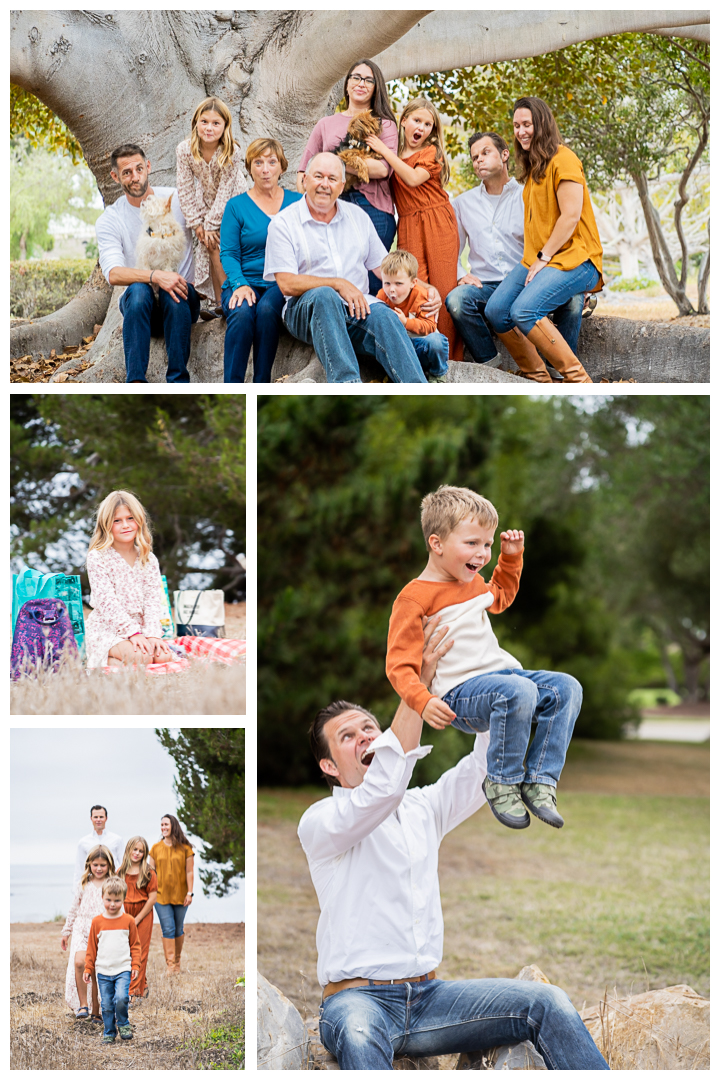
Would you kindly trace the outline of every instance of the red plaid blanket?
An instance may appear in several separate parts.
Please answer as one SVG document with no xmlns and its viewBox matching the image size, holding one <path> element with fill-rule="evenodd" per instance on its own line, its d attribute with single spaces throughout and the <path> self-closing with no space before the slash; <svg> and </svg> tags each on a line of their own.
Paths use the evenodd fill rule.
<svg viewBox="0 0 720 1080">
<path fill-rule="evenodd" d="M 183 648 L 187 656 L 209 662 L 220 662 L 228 665 L 245 662 L 246 642 L 234 639 L 207 638 L 187 636 L 173 639 L 173 644 Z M 189 659 L 179 658 L 171 662 L 144 665 L 148 675 L 164 675 L 181 671 L 189 666 Z M 106 666 L 102 670 L 107 673 L 113 673 L 125 670 L 121 667 Z"/>
</svg>

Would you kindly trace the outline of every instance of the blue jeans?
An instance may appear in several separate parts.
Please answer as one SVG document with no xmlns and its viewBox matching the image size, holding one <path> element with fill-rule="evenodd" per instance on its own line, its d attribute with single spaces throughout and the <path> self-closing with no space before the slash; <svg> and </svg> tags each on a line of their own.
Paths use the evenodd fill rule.
<svg viewBox="0 0 720 1080">
<path fill-rule="evenodd" d="M 350 988 L 328 997 L 321 1007 L 319 1030 L 324 1047 L 338 1059 L 341 1070 L 391 1070 L 394 1053 L 420 1057 L 478 1051 L 529 1040 L 542 1056 L 549 1070 L 608 1070 L 607 1064 L 565 992 L 554 985 L 511 979 L 481 979 L 464 981 L 433 981 Z"/>
<path fill-rule="evenodd" d="M 159 289 L 159 296 L 156 301 L 151 285 L 145 283 L 135 282 L 128 286 L 120 299 L 119 306 L 123 319 L 123 344 L 127 375 L 126 381 L 146 382 L 151 337 L 164 337 L 168 359 L 166 379 L 168 383 L 187 383 L 191 380 L 187 368 L 190 351 L 190 330 L 199 317 L 200 301 L 192 284 L 188 283 L 188 300 L 175 301 L 164 289 Z"/>
<path fill-rule="evenodd" d="M 252 306 L 245 300 L 239 305 L 231 309 L 229 303 L 234 291 L 230 286 L 222 289 L 222 306 L 227 322 L 224 349 L 224 383 L 244 383 L 251 346 L 253 350 L 253 383 L 269 383 L 282 325 L 282 311 L 285 299 L 276 284 L 263 287 L 251 286 L 256 295 L 256 301 Z"/>
<path fill-rule="evenodd" d="M 493 359 L 497 354 L 496 346 L 484 314 L 489 300 L 503 282 L 484 282 L 482 288 L 469 284 L 459 285 L 446 296 L 445 304 L 465 345 L 476 363 L 485 363 Z M 579 292 L 559 307 L 551 314 L 560 333 L 573 351 L 577 352 L 577 343 L 581 326 L 584 292 Z"/>
<path fill-rule="evenodd" d="M 105 1036 L 117 1036 L 116 1020 L 118 1028 L 129 1024 L 128 1013 L 129 989 L 131 978 L 131 971 L 126 971 L 114 976 L 103 975 L 96 971 L 96 976 L 100 995 Z"/>
<path fill-rule="evenodd" d="M 183 928 L 184 921 L 188 910 L 187 906 L 172 904 L 162 904 L 156 903 L 154 910 L 158 917 L 160 923 L 162 938 L 172 939 L 182 937 L 184 933 Z"/>
<path fill-rule="evenodd" d="M 364 319 L 353 318 L 337 292 L 330 287 L 323 286 L 309 290 L 300 296 L 289 299 L 284 318 L 285 324 L 293 336 L 313 346 L 326 372 L 328 383 L 361 383 L 357 356 L 362 355 L 376 359 L 395 383 L 425 383 L 426 379 L 406 331 L 395 313 L 386 304 L 376 303 L 370 304 L 370 314 Z"/>
<path fill-rule="evenodd" d="M 371 220 L 381 241 L 388 252 L 395 238 L 396 228 L 396 222 L 393 214 L 379 210 L 372 205 L 365 195 L 356 190 L 347 192 L 341 196 L 344 200 L 352 202 L 366 212 Z M 382 282 L 373 272 L 369 270 L 369 289 L 371 295 L 376 296 L 380 290 Z"/>
<path fill-rule="evenodd" d="M 485 310 L 485 316 L 496 331 L 501 333 L 510 331 L 515 325 L 525 334 L 529 333 L 538 321 L 547 316 L 576 295 L 592 290 L 598 284 L 599 274 L 589 259 L 575 269 L 566 271 L 547 266 L 536 275 L 528 286 L 524 284 L 528 270 L 520 263 L 510 272 L 490 298 Z M 577 336 L 574 344 L 573 351 L 577 350 Z M 565 337 L 559 323 L 558 330 Z"/>
<path fill-rule="evenodd" d="M 437 331 L 427 335 L 409 338 L 426 376 L 440 377 L 446 374 L 448 369 L 449 349 L 448 339 L 442 334 Z"/>
<path fill-rule="evenodd" d="M 556 787 L 564 764 L 567 750 L 582 702 L 582 687 L 576 679 L 564 673 L 518 669 L 505 669 L 473 677 L 448 692 L 443 699 L 457 714 L 452 726 L 469 733 L 490 730 L 487 760 L 487 777 L 492 783 L 513 784 L 523 782 L 548 784 Z M 537 723 L 537 730 L 525 764 L 525 756 L 530 738 L 532 721 Z"/>
</svg>

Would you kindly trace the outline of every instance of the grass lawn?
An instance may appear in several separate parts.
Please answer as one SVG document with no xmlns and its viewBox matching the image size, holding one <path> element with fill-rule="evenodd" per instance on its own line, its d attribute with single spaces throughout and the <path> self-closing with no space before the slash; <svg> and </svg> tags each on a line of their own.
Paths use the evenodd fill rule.
<svg viewBox="0 0 720 1080">
<path fill-rule="evenodd" d="M 440 852 L 440 874 L 445 922 L 445 950 L 440 972 L 445 978 L 512 977 L 526 964 L 537 963 L 551 981 L 565 988 L 578 1009 L 616 990 L 619 996 L 686 982 L 702 995 L 709 994 L 708 953 L 709 914 L 708 825 L 709 746 L 653 743 L 598 743 L 577 741 L 572 748 L 560 788 L 560 808 L 567 823 L 560 832 L 534 820 L 530 828 L 519 833 L 503 828 L 485 807 L 446 838 Z M 319 909 L 295 830 L 304 808 L 327 792 L 320 789 L 259 792 L 259 914 L 258 968 L 308 1015 L 317 1011 L 314 934 Z"/>
</svg>

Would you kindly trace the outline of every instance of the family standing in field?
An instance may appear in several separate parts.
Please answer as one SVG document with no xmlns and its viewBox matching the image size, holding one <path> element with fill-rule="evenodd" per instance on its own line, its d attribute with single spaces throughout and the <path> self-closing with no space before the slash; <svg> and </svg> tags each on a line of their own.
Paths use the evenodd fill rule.
<svg viewBox="0 0 720 1080">
<path fill-rule="evenodd" d="M 508 175 L 509 147 L 496 132 L 476 132 L 468 142 L 478 186 L 450 200 L 445 189 L 450 175 L 441 120 L 430 99 L 411 99 L 396 122 L 381 71 L 372 60 L 360 60 L 346 73 L 340 110 L 316 123 L 300 163 L 295 192 L 279 185 L 289 163 L 276 138 L 254 139 L 243 154 L 233 136 L 231 112 L 219 98 L 207 98 L 195 109 L 189 138 L 177 147 L 177 189 L 150 186 L 152 148 L 125 143 L 111 154 L 111 175 L 125 193 L 96 222 L 100 265 L 109 284 L 127 287 L 120 299 L 127 381 L 145 383 L 152 335 L 166 339 L 168 382 L 189 383 L 190 331 L 199 317 L 225 319 L 224 380 L 243 383 L 252 348 L 254 382 L 270 382 L 282 324 L 294 337 L 313 346 L 330 382 L 361 382 L 358 358 L 375 358 L 392 382 L 446 381 L 449 363 L 462 360 L 466 351 L 475 363 L 486 363 L 496 356 L 495 338 L 501 340 L 524 376 L 536 382 L 591 382 L 576 353 L 585 296 L 602 289 L 602 249 L 581 161 L 563 143 L 550 107 L 538 97 L 521 97 L 514 106 L 516 180 Z M 469 273 L 459 258 L 469 243 Z"/>
<path fill-rule="evenodd" d="M 442 980 L 436 970 L 443 958 L 443 922 L 438 875 L 438 849 L 443 837 L 487 803 L 498 822 L 512 830 L 527 829 L 533 817 L 559 830 L 565 824 L 557 808 L 557 787 L 582 699 L 582 687 L 570 674 L 528 669 L 498 644 L 487 614 L 506 611 L 517 595 L 523 563 L 524 533 L 514 529 L 502 530 L 499 561 L 488 583 L 479 572 L 490 560 L 499 516 L 490 501 L 467 488 L 443 486 L 422 499 L 421 525 L 428 554 L 426 567 L 398 594 L 389 621 L 386 672 L 401 701 L 390 728 L 382 733 L 375 716 L 361 705 L 339 700 L 319 711 L 310 729 L 311 750 L 331 789 L 331 798 L 318 800 L 304 814 L 297 829 L 320 905 L 317 935 L 319 985 L 322 989 L 319 1028 L 321 1041 L 343 1069 L 393 1070 L 394 1055 L 427 1056 L 476 1052 L 530 1040 L 550 1070 L 608 1070 L 608 1065 L 566 993 L 554 985 L 520 979 Z M 437 730 L 450 725 L 475 736 L 473 750 L 434 784 L 409 789 L 415 763 L 433 749 L 419 744 L 424 721 Z"/>
<path fill-rule="evenodd" d="M 62 930 L 61 948 L 69 953 L 64 997 L 77 1019 L 104 1025 L 103 1042 L 113 1043 L 118 1033 L 123 1041 L 133 1037 L 127 1009 L 149 995 L 146 972 L 155 910 L 158 915 L 168 976 L 179 974 L 184 937 L 183 924 L 193 897 L 194 853 L 175 815 L 164 815 L 160 823 L 161 839 L 150 848 L 143 836 L 134 836 L 123 846 L 121 837 L 107 831 L 107 810 L 98 804 L 91 809 L 92 832 L 79 842 L 74 887 L 74 898 Z"/>
</svg>

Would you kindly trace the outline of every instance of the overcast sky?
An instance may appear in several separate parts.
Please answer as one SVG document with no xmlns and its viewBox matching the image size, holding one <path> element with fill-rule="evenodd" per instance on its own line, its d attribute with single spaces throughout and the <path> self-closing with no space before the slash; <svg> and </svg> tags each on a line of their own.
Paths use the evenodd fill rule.
<svg viewBox="0 0 720 1080">
<path fill-rule="evenodd" d="M 90 806 L 100 804 L 108 808 L 108 828 L 126 840 L 135 834 L 144 835 L 150 846 L 160 839 L 160 818 L 167 813 L 176 813 L 176 799 L 172 787 L 175 774 L 174 761 L 159 742 L 152 728 L 104 729 L 77 728 L 61 729 L 20 728 L 11 730 L 11 837 L 10 860 L 11 864 L 73 864 L 79 839 L 91 831 Z"/>
</svg>

